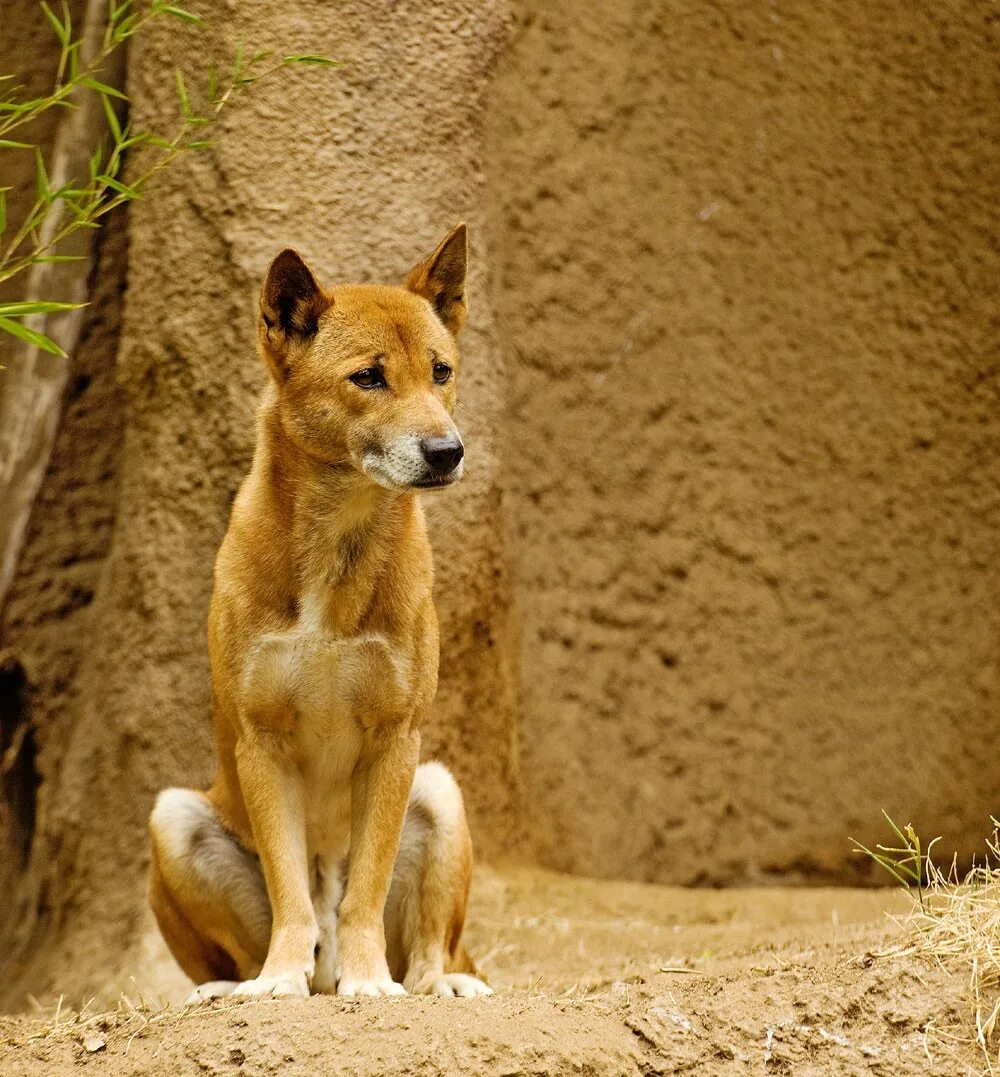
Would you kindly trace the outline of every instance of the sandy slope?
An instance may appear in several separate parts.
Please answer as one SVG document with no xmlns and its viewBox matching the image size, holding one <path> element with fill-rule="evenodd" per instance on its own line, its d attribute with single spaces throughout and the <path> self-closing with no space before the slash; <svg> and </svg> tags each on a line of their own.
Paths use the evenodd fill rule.
<svg viewBox="0 0 1000 1077">
<path fill-rule="evenodd" d="M 598 1075 L 679 1073 L 940 1074 L 978 1072 L 976 1058 L 944 1054 L 933 1031 L 953 1027 L 964 1018 L 963 984 L 957 975 L 913 962 L 865 957 L 899 934 L 884 915 L 904 906 L 899 895 L 883 891 L 761 889 L 718 892 L 592 881 L 521 869 L 496 872 L 483 869 L 477 879 L 469 934 L 499 994 L 481 1001 L 418 999 L 348 1001 L 331 998 L 239 1004 L 224 1003 L 194 1011 L 170 1007 L 139 1012 L 124 1004 L 106 1014 L 43 1020 L 13 1017 L 0 1020 L 0 1071 L 4 1076 L 61 1074 L 85 1064 L 93 1074 L 408 1074 Z"/>
</svg>

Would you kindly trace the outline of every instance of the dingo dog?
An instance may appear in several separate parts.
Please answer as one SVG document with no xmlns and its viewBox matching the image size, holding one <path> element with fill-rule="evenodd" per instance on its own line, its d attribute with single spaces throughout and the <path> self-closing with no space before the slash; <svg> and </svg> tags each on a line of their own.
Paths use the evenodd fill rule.
<svg viewBox="0 0 1000 1077">
<path fill-rule="evenodd" d="M 346 285 L 324 290 L 296 251 L 285 249 L 270 265 L 260 299 L 258 342 L 270 376 L 259 411 L 256 450 L 217 557 L 208 629 L 218 770 L 209 790 L 167 789 L 160 793 L 151 816 L 150 902 L 165 940 L 182 969 L 200 986 L 194 996 L 394 995 L 409 992 L 469 996 L 489 993 L 460 943 L 470 881 L 471 845 L 461 794 L 451 774 L 439 763 L 418 764 L 421 724 L 435 697 L 440 639 L 432 596 L 432 558 L 418 492 L 448 486 L 462 477 L 464 446 L 453 419 L 460 362 L 455 339 L 466 316 L 467 229 L 461 223 L 400 286 Z"/>
</svg>

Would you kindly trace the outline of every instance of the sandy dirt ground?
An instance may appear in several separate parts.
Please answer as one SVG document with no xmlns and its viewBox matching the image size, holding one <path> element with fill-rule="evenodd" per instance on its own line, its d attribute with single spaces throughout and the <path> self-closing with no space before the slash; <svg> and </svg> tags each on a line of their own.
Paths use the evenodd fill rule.
<svg viewBox="0 0 1000 1077">
<path fill-rule="evenodd" d="M 687 890 L 632 883 L 593 881 L 526 869 L 481 870 L 476 877 L 468 937 L 498 994 L 486 999 L 305 1000 L 215 1004 L 186 1010 L 158 999 L 124 1001 L 104 1014 L 88 1008 L 81 1018 L 65 998 L 57 1020 L 51 999 L 33 1016 L 0 1018 L 0 1073 L 7 1077 L 46 1077 L 86 1069 L 96 1075 L 306 1075 L 326 1073 L 361 1075 L 648 1075 L 682 1073 L 744 1073 L 952 1075 L 984 1070 L 976 1055 L 946 1042 L 968 1019 L 963 978 L 958 973 L 907 958 L 875 956 L 900 940 L 902 931 L 886 915 L 905 911 L 906 897 L 893 891 L 814 889 Z"/>
</svg>

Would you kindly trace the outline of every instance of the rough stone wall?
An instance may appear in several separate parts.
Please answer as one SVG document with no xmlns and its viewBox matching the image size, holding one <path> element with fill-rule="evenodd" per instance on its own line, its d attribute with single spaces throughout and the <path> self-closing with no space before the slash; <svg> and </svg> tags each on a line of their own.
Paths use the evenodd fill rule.
<svg viewBox="0 0 1000 1077">
<path fill-rule="evenodd" d="M 573 871 L 683 882 L 844 879 L 859 869 L 846 836 L 881 837 L 880 808 L 969 854 L 980 847 L 1000 784 L 994 744 L 1000 693 L 998 312 L 998 23 L 991 5 L 954 3 L 791 5 L 775 1 L 736 5 L 602 0 L 584 6 L 524 2 L 491 98 L 489 181 L 495 294 L 512 376 L 507 462 L 521 632 L 522 759 L 533 847 L 546 863 Z"/>
<path fill-rule="evenodd" d="M 425 733 L 425 753 L 450 761 L 467 792 L 473 832 L 481 855 L 497 855 L 512 846 L 516 823 L 514 712 L 507 615 L 509 597 L 501 545 L 498 438 L 503 396 L 502 365 L 484 280 L 487 258 L 482 221 L 482 98 L 507 27 L 505 5 L 456 0 L 431 3 L 288 4 L 252 0 L 238 5 L 188 4 L 211 20 L 201 32 L 167 18 L 154 23 L 130 48 L 128 86 L 136 127 L 170 131 L 179 115 L 172 70 L 182 67 L 193 97 L 212 61 L 231 58 L 241 40 L 275 53 L 322 52 L 345 61 L 340 70 L 296 69 L 275 77 L 225 114 L 209 149 L 183 159 L 130 214 L 126 298 L 117 359 L 119 449 L 113 498 L 114 531 L 83 620 L 44 628 L 46 579 L 62 579 L 47 550 L 71 542 L 80 520 L 52 511 L 52 494 L 65 484 L 57 459 L 38 512 L 4 635 L 17 652 L 49 672 L 35 717 L 42 728 L 57 710 L 60 734 L 41 747 L 42 807 L 21 907 L 45 911 L 26 950 L 26 919 L 13 936 L 31 965 L 8 970 L 6 993 L 14 1000 L 23 989 L 110 990 L 138 966 L 147 985 L 161 955 L 144 909 L 147 814 L 159 787 L 207 784 L 213 765 L 205 623 L 213 559 L 253 446 L 255 402 L 266 377 L 254 343 L 257 295 L 267 262 L 286 244 L 298 246 L 324 281 L 399 280 L 459 220 L 468 219 L 472 233 L 471 324 L 461 339 L 465 356 L 459 423 L 470 449 L 466 481 L 452 495 L 427 500 L 438 569 L 438 606 L 442 629 L 442 676 L 435 713 Z M 56 659 L 70 643 L 86 642 L 85 662 L 65 670 L 69 683 L 53 683 Z"/>
</svg>

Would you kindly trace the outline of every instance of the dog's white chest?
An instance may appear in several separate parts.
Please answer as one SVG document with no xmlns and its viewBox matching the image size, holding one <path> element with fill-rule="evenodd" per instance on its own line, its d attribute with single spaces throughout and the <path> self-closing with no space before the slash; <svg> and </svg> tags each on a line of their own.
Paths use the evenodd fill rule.
<svg viewBox="0 0 1000 1077">
<path fill-rule="evenodd" d="M 350 827 L 351 781 L 363 744 L 365 729 L 405 712 L 411 692 L 408 661 L 399 655 L 384 636 L 373 634 L 338 639 L 320 628 L 313 603 L 303 602 L 302 616 L 290 631 L 262 635 L 248 656 L 243 677 L 243 706 L 263 715 L 272 714 L 277 724 L 288 731 L 304 783 L 309 854 L 340 857 L 346 853 Z"/>
</svg>

